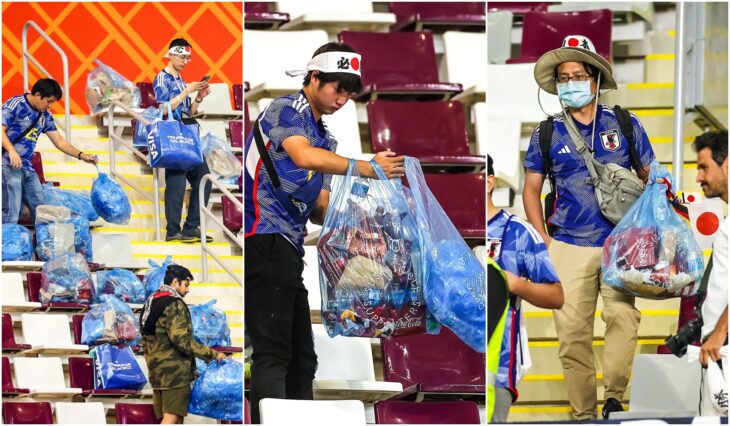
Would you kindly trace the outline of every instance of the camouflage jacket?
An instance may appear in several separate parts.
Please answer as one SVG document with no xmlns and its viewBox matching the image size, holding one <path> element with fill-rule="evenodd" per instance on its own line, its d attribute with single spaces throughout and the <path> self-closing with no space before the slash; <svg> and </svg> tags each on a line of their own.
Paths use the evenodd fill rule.
<svg viewBox="0 0 730 426">
<path fill-rule="evenodd" d="M 192 321 L 188 308 L 182 300 L 176 300 L 165 308 L 162 314 L 157 321 L 154 335 L 143 336 L 143 345 L 145 358 L 149 372 L 149 381 L 152 388 L 157 389 L 170 389 L 189 385 L 196 377 L 195 358 L 197 357 L 209 362 L 217 356 L 216 352 L 208 347 L 197 342 L 193 337 Z"/>
</svg>

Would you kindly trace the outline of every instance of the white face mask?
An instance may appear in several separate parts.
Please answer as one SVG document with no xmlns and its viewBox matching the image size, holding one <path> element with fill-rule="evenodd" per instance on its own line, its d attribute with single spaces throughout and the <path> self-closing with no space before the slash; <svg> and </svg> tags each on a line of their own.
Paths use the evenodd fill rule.
<svg viewBox="0 0 730 426">
<path fill-rule="evenodd" d="M 582 108 L 590 103 L 594 96 L 591 92 L 590 85 L 591 80 L 587 80 L 582 82 L 576 82 L 571 80 L 566 83 L 558 83 L 557 85 L 558 95 L 561 101 L 571 108 Z"/>
</svg>

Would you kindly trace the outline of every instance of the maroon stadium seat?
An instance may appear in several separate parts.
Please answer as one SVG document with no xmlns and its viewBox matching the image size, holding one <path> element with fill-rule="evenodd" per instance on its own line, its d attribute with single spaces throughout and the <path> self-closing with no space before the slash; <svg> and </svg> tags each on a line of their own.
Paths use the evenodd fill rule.
<svg viewBox="0 0 730 426">
<path fill-rule="evenodd" d="M 30 392 L 29 389 L 16 388 L 13 384 L 12 379 L 9 359 L 6 357 L 2 357 L 2 397 L 11 397 L 23 394 L 27 394 Z"/>
<path fill-rule="evenodd" d="M 537 11 L 546 12 L 549 5 L 554 4 L 551 2 L 533 2 L 516 1 L 512 2 L 488 2 L 488 9 L 490 12 L 495 11 L 509 11 L 516 15 L 523 15 L 528 12 L 533 11 Z"/>
<path fill-rule="evenodd" d="M 40 152 L 36 151 L 33 152 L 31 161 L 34 168 L 39 178 L 41 184 L 49 183 L 56 187 L 60 186 L 60 182 L 50 181 L 46 181 L 45 179 L 42 161 L 42 157 Z M 21 209 L 21 213 L 17 223 L 24 226 L 31 227 L 35 225 L 31 220 L 29 211 L 24 204 Z"/>
<path fill-rule="evenodd" d="M 484 167 L 485 161 L 484 156 L 470 155 L 463 107 L 460 102 L 412 102 L 372 101 L 367 104 L 372 152 L 375 153 L 389 149 L 399 155 L 406 155 L 418 158 L 422 164 Z"/>
<path fill-rule="evenodd" d="M 285 23 L 289 22 L 289 14 L 272 12 L 269 9 L 269 4 L 266 2 L 244 2 L 244 27 L 247 29 L 275 29 Z"/>
<path fill-rule="evenodd" d="M 485 2 L 389 2 L 390 11 L 396 15 L 396 24 L 391 26 L 391 31 L 420 31 L 427 29 L 436 32 L 442 32 L 450 30 L 469 31 L 485 31 L 486 11 Z"/>
<path fill-rule="evenodd" d="M 28 272 L 26 276 L 27 277 L 28 291 L 28 300 L 31 302 L 37 302 L 42 303 L 41 309 L 47 311 L 55 310 L 74 311 L 82 311 L 90 309 L 88 305 L 72 302 L 52 302 L 45 304 L 40 301 L 39 293 L 41 286 L 41 280 L 42 274 L 39 272 Z"/>
<path fill-rule="evenodd" d="M 154 409 L 152 404 L 139 404 L 115 403 L 116 423 L 119 424 L 155 424 L 160 422 L 155 415 Z"/>
<path fill-rule="evenodd" d="M 485 355 L 476 352 L 458 338 L 455 334 L 443 326 L 439 335 L 423 334 L 389 338 L 381 340 L 384 369 L 384 380 L 394 382 L 400 382 L 407 392 L 462 394 L 484 394 L 486 379 Z"/>
<path fill-rule="evenodd" d="M 3 424 L 53 424 L 53 418 L 50 402 L 3 402 Z"/>
<path fill-rule="evenodd" d="M 243 122 L 239 120 L 235 120 L 228 123 L 231 137 L 231 147 L 238 148 L 243 148 L 243 141 L 244 137 L 243 130 Z M 244 109 L 245 113 L 246 123 L 248 123 L 248 109 L 246 106 Z M 249 128 L 248 124 L 246 124 L 246 131 L 248 132 Z"/>
<path fill-rule="evenodd" d="M 68 357 L 70 384 L 72 388 L 78 388 L 82 389 L 81 395 L 87 396 L 119 397 L 124 398 L 138 393 L 134 390 L 114 389 L 94 389 L 94 371 L 92 358 L 88 357 Z"/>
<path fill-rule="evenodd" d="M 152 83 L 142 82 L 137 82 L 136 85 L 140 90 L 141 100 L 140 104 L 140 108 L 145 109 L 151 107 L 157 107 L 158 103 L 155 95 Z"/>
<path fill-rule="evenodd" d="M 235 110 L 240 111 L 243 109 L 243 101 L 244 103 L 243 94 L 243 86 L 240 84 L 235 84 L 232 86 L 233 94 L 234 106 Z"/>
<path fill-rule="evenodd" d="M 227 197 L 223 197 L 222 199 L 223 221 L 224 225 L 230 230 L 235 233 L 241 229 L 242 225 L 242 218 L 243 214 L 241 209 L 240 209 Z M 242 197 L 236 197 L 242 204 Z"/>
<path fill-rule="evenodd" d="M 467 238 L 484 239 L 486 234 L 485 226 L 486 222 L 485 205 L 486 177 L 484 173 L 450 174 L 439 173 L 441 174 L 425 174 L 426 183 L 462 237 Z"/>
<path fill-rule="evenodd" d="M 30 349 L 31 346 L 27 344 L 19 344 L 15 341 L 12 323 L 12 319 L 10 314 L 4 313 L 2 315 L 2 352 L 16 352 L 27 349 Z"/>
<path fill-rule="evenodd" d="M 480 424 L 479 410 L 476 402 L 468 401 L 426 402 L 392 401 L 380 401 L 375 404 L 374 408 L 376 424 Z"/>
<path fill-rule="evenodd" d="M 244 397 L 244 424 L 249 424 L 251 423 L 250 414 L 250 409 L 249 402 L 245 396 Z"/>
<path fill-rule="evenodd" d="M 569 12 L 537 12 L 533 11 L 525 13 L 524 17 L 521 53 L 519 57 L 508 59 L 506 63 L 528 63 L 535 62 L 546 52 L 560 47 L 566 36 L 578 34 L 588 37 L 593 43 L 598 53 L 605 58 L 611 61 L 611 49 L 612 13 L 609 9 L 591 11 Z"/>
<path fill-rule="evenodd" d="M 342 31 L 339 35 L 339 41 L 351 46 L 366 59 L 363 63 L 362 81 L 364 87 L 363 92 L 357 95 L 357 100 L 364 100 L 380 98 L 395 98 L 409 100 L 431 100 L 448 99 L 463 90 L 460 84 L 443 83 L 439 82 L 438 69 L 434 48 L 432 34 L 427 32 L 411 33 L 383 33 Z"/>
</svg>

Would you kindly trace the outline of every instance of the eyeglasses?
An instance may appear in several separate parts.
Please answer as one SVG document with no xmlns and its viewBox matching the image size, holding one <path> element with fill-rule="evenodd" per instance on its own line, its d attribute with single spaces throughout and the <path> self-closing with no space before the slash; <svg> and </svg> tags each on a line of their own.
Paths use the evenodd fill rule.
<svg viewBox="0 0 730 426">
<path fill-rule="evenodd" d="M 556 78 L 556 81 L 560 83 L 566 83 L 572 80 L 572 81 L 577 82 L 583 82 L 592 79 L 592 76 L 587 74 L 577 74 L 573 76 L 567 76 L 563 75 Z"/>
<path fill-rule="evenodd" d="M 185 62 L 190 62 L 192 59 L 193 58 L 189 55 L 172 55 L 174 56 Z"/>
</svg>

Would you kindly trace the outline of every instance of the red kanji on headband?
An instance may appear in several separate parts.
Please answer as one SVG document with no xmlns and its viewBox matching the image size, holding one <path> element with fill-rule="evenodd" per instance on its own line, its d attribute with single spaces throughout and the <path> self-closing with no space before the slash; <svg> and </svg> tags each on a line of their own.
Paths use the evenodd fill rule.
<svg viewBox="0 0 730 426">
<path fill-rule="evenodd" d="M 359 70 L 360 66 L 359 61 L 356 57 L 353 57 L 351 60 L 351 65 L 352 69 L 356 71 Z"/>
<path fill-rule="evenodd" d="M 570 38 L 568 41 L 568 46 L 571 47 L 577 47 L 579 44 L 579 40 L 575 38 Z"/>
</svg>

